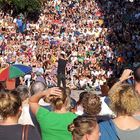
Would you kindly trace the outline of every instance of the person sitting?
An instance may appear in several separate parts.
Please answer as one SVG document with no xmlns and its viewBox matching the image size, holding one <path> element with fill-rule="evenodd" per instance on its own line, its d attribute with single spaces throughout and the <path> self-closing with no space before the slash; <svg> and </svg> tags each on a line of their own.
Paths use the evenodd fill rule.
<svg viewBox="0 0 140 140">
<path fill-rule="evenodd" d="M 77 117 L 76 119 L 74 119 L 73 123 L 68 126 L 68 130 L 72 133 L 73 137 L 73 140 L 99 140 L 100 133 L 98 124 L 96 118 L 92 116 L 81 116 Z"/>
</svg>

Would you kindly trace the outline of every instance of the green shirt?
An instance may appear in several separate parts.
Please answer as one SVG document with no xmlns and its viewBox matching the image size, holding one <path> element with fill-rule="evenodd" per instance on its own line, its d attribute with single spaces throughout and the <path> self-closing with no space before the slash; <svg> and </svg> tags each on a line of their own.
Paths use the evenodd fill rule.
<svg viewBox="0 0 140 140">
<path fill-rule="evenodd" d="M 72 140 L 72 136 L 70 132 L 67 129 L 68 125 L 72 123 L 73 119 L 77 117 L 77 115 L 70 112 L 65 113 L 61 114 L 60 113 L 52 112 L 48 111 L 48 110 L 41 107 L 40 107 L 36 115 L 36 117 L 40 125 L 41 130 L 42 140 Z"/>
<path fill-rule="evenodd" d="M 79 56 L 78 59 L 79 62 L 83 63 L 85 58 L 81 56 Z"/>
</svg>

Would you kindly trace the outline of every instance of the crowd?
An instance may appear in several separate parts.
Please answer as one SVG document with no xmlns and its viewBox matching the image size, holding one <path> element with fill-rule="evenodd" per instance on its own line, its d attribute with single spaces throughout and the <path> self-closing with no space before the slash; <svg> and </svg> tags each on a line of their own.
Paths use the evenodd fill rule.
<svg viewBox="0 0 140 140">
<path fill-rule="evenodd" d="M 139 118 L 140 100 L 139 96 L 140 92 L 140 68 L 139 63 L 140 59 L 139 55 L 140 51 L 140 33 L 139 28 L 140 16 L 139 1 L 135 0 L 133 2 L 120 0 L 97 0 L 93 1 L 89 0 L 47 0 L 37 22 L 29 21 L 21 13 L 16 17 L 12 17 L 8 14 L 4 13 L 0 10 L 0 69 L 13 64 L 23 64 L 32 67 L 32 72 L 28 73 L 24 76 L 15 79 L 15 84 L 9 92 L 4 82 L 0 80 L 0 139 L 5 140 L 29 140 L 33 139 L 38 140 L 90 140 L 126 140 L 139 139 L 140 125 Z M 80 94 L 78 101 L 71 97 L 71 90 L 86 90 Z M 99 97 L 109 94 L 105 99 L 106 103 L 102 100 L 105 98 Z M 108 112 L 104 112 L 104 108 L 108 108 Z M 100 91 L 101 95 L 96 94 Z"/>
<path fill-rule="evenodd" d="M 135 63 L 139 61 L 140 36 L 139 35 L 139 8 L 136 2 L 127 2 L 116 0 L 118 1 L 98 1 L 100 0 L 92 1 L 85 0 L 75 1 L 64 1 L 57 0 L 55 1 L 47 1 L 44 7 L 45 7 L 37 22 L 29 22 L 21 13 L 16 19 L 7 14 L 0 12 L 0 54 L 1 52 L 0 61 L 1 67 L 5 67 L 7 64 L 20 63 L 32 66 L 33 68 L 33 72 L 31 76 L 26 76 L 23 80 L 30 85 L 30 80 L 36 80 L 38 76 L 50 87 L 57 85 L 57 64 L 60 54 L 64 54 L 67 59 L 66 72 L 66 80 L 67 85 L 74 89 L 82 89 L 95 87 L 97 90 L 101 88 L 100 86 L 105 84 L 111 76 L 118 77 L 125 66 L 131 68 Z"/>
<path fill-rule="evenodd" d="M 100 98 L 100 96 L 96 94 L 96 91 L 87 92 L 87 91 L 81 93 L 78 102 L 77 102 L 70 96 L 71 92 L 69 88 L 55 87 L 47 89 L 47 86 L 42 82 L 37 81 L 33 83 L 30 88 L 24 85 L 18 86 L 15 90 L 11 91 L 4 91 L 0 93 L 0 138 L 6 140 L 13 140 L 15 139 L 20 140 L 25 138 L 27 140 L 35 139 L 36 140 L 51 140 L 55 139 L 60 140 L 94 140 L 125 140 L 133 140 L 131 139 L 139 140 L 140 124 L 140 94 L 140 65 L 134 69 L 134 75 L 135 85 L 129 84 L 127 80 L 131 77 L 132 70 L 128 69 L 125 70 L 119 79 L 108 92 L 109 96 L 109 105 L 115 115 L 113 116 L 109 116 L 99 115 L 103 107 Z M 82 113 L 78 115 L 79 106 L 81 107 Z"/>
</svg>

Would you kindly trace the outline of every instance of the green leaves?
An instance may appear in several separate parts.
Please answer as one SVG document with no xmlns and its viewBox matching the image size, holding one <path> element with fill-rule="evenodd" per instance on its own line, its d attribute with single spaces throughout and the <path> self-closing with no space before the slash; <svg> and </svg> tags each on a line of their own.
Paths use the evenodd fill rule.
<svg viewBox="0 0 140 140">
<path fill-rule="evenodd" d="M 27 3 L 28 5 L 27 0 L 12 0 L 12 4 L 16 6 L 16 7 L 20 9 L 24 9 L 26 6 Z"/>
<path fill-rule="evenodd" d="M 27 13 L 32 12 L 40 11 L 41 7 L 41 0 L 0 0 L 0 5 L 1 9 L 5 9 L 7 7 L 4 8 L 5 5 L 9 5 L 11 8 L 15 8 L 17 12 L 18 11 L 22 11 L 23 13 L 23 11 Z"/>
<path fill-rule="evenodd" d="M 28 11 L 40 10 L 41 8 L 41 4 L 39 0 L 25 0 L 28 4 L 27 3 L 27 7 L 26 5 Z"/>
</svg>

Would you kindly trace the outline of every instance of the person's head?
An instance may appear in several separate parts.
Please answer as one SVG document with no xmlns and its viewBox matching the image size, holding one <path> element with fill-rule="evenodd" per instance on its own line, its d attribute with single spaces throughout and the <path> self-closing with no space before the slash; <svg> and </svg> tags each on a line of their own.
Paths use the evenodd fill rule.
<svg viewBox="0 0 140 140">
<path fill-rule="evenodd" d="M 115 115 L 132 115 L 137 111 L 140 109 L 140 98 L 138 94 L 132 86 L 127 84 L 123 84 L 121 85 L 116 87 L 116 89 L 111 92 L 111 90 L 109 95 L 110 101 L 110 106 L 112 110 L 117 114 Z"/>
<path fill-rule="evenodd" d="M 94 115 L 95 116 L 99 114 L 101 110 L 101 104 L 100 97 L 94 93 L 89 93 L 91 92 L 87 93 L 84 97 L 82 101 L 82 105 L 84 110 L 84 113 L 88 115 Z"/>
<path fill-rule="evenodd" d="M 68 108 L 70 105 L 69 106 L 70 102 L 68 101 L 68 97 L 65 91 L 65 89 L 60 87 L 61 93 L 62 91 L 62 96 L 61 97 L 55 96 L 53 95 L 49 97 L 50 102 L 52 105 L 55 111 L 56 110 L 61 110 L 64 106 L 64 108 L 68 109 Z"/>
<path fill-rule="evenodd" d="M 20 97 L 7 92 L 5 93 L 0 93 L 0 120 L 4 121 L 5 120 L 10 117 L 17 117 L 17 119 L 19 118 L 21 113 L 20 108 L 22 104 L 21 98 Z"/>
<path fill-rule="evenodd" d="M 73 140 L 99 140 L 100 133 L 99 130 L 99 126 L 98 126 L 96 118 L 92 116 L 81 116 L 77 117 L 76 119 L 74 119 L 73 123 L 68 126 L 68 130 L 72 133 L 73 137 Z"/>
<path fill-rule="evenodd" d="M 75 110 L 75 108 L 77 104 L 75 100 L 70 96 L 71 94 L 71 89 L 68 87 L 67 86 L 65 90 L 67 97 L 67 101 L 68 105 L 71 105 L 67 108 L 72 111 L 74 108 Z"/>
<path fill-rule="evenodd" d="M 69 111 L 71 108 L 71 99 L 70 95 L 71 93 L 71 89 L 68 87 L 66 87 L 65 92 L 67 96 L 67 103 L 69 104 L 68 109 Z"/>
<path fill-rule="evenodd" d="M 31 96 L 45 90 L 47 87 L 43 82 L 37 81 L 33 83 L 30 88 L 30 94 Z"/>
<path fill-rule="evenodd" d="M 63 53 L 61 53 L 60 56 L 61 58 L 65 58 L 65 54 Z"/>
<path fill-rule="evenodd" d="M 140 65 L 138 65 L 134 70 L 134 78 L 137 83 L 140 83 Z"/>
<path fill-rule="evenodd" d="M 82 99 L 83 101 L 84 97 L 88 92 L 84 91 L 85 92 L 81 92 L 79 96 L 79 99 L 77 103 L 78 105 L 82 104 Z"/>
<path fill-rule="evenodd" d="M 29 90 L 27 86 L 23 85 L 19 85 L 16 89 L 17 93 L 20 97 L 22 100 L 22 101 L 26 100 L 29 96 Z"/>
</svg>

